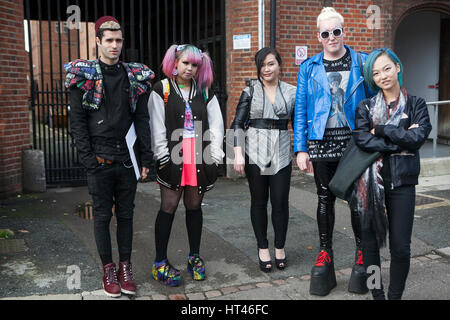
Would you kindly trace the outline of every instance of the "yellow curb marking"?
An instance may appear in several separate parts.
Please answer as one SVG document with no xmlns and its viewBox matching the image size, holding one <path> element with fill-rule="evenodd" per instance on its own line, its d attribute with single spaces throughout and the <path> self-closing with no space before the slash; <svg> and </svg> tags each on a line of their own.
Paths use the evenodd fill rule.
<svg viewBox="0 0 450 320">
<path fill-rule="evenodd" d="M 416 206 L 415 205 L 415 209 L 416 211 L 434 208 L 445 206 L 450 206 L 450 201 L 447 199 L 425 194 L 420 193 L 416 193 L 416 195 L 418 195 L 422 197 L 425 197 L 437 200 L 439 200 L 439 202 L 435 202 L 433 203 Z"/>
</svg>

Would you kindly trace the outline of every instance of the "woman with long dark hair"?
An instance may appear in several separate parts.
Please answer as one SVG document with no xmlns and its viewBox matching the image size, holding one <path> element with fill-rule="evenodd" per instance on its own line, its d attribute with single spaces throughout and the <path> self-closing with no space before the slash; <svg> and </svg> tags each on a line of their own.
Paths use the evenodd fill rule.
<svg viewBox="0 0 450 320">
<path fill-rule="evenodd" d="M 191 44 L 173 45 L 167 50 L 162 65 L 162 69 L 167 78 L 156 83 L 150 96 L 148 104 L 152 137 L 152 147 L 157 164 L 157 181 L 160 185 L 161 199 L 161 206 L 155 222 L 155 236 L 156 256 L 152 269 L 153 278 L 166 285 L 175 286 L 180 285 L 180 272 L 169 263 L 167 256 L 167 249 L 175 212 L 182 195 L 186 211 L 186 221 L 190 250 L 187 261 L 188 270 L 194 280 L 204 280 L 206 274 L 204 260 L 199 256 L 203 220 L 201 205 L 204 194 L 213 187 L 217 177 L 217 169 L 224 155 L 222 148 L 224 129 L 223 119 L 218 101 L 210 87 L 213 80 L 212 63 L 209 55 Z"/>
<path fill-rule="evenodd" d="M 234 168 L 238 174 L 246 174 L 249 184 L 251 199 L 251 221 L 257 241 L 259 263 L 260 269 L 264 272 L 270 272 L 272 268 L 272 262 L 268 247 L 267 232 L 268 219 L 267 208 L 269 196 L 271 201 L 272 209 L 272 220 L 275 236 L 275 262 L 278 269 L 284 269 L 287 264 L 286 254 L 284 249 L 289 217 L 289 194 L 291 171 L 291 145 L 288 124 L 292 117 L 295 101 L 296 87 L 280 80 L 280 71 L 282 60 L 276 49 L 266 47 L 258 51 L 255 56 L 255 60 L 258 78 L 257 82 L 244 89 L 241 95 L 236 111 L 235 119 L 230 127 L 235 130 L 235 151 Z"/>
<path fill-rule="evenodd" d="M 379 151 L 381 155 L 361 176 L 356 182 L 350 205 L 360 213 L 361 219 L 364 265 L 366 269 L 370 266 L 380 267 L 380 247 L 385 246 L 388 232 L 391 258 L 390 269 L 390 282 L 388 292 L 388 299 L 401 299 L 410 267 L 410 248 L 415 206 L 415 189 L 420 171 L 420 159 L 418 151 L 431 131 L 431 125 L 425 100 L 408 93 L 402 85 L 403 68 L 399 59 L 393 51 L 387 48 L 382 48 L 371 51 L 364 66 L 364 75 L 366 81 L 376 95 L 360 102 L 356 112 L 356 127 L 353 133 L 356 144 L 363 150 L 369 152 Z M 385 294 L 381 281 L 381 286 L 371 290 L 374 299 L 385 300 Z"/>
</svg>

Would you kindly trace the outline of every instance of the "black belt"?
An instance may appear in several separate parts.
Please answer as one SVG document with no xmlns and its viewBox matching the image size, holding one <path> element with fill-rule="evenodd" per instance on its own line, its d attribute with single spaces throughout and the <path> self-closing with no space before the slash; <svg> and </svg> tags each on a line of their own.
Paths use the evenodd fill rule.
<svg viewBox="0 0 450 320">
<path fill-rule="evenodd" d="M 280 119 L 282 120 L 274 119 L 251 119 L 249 122 L 249 126 L 252 127 L 262 129 L 271 129 L 284 130 L 288 130 L 288 125 L 289 119 Z"/>
</svg>

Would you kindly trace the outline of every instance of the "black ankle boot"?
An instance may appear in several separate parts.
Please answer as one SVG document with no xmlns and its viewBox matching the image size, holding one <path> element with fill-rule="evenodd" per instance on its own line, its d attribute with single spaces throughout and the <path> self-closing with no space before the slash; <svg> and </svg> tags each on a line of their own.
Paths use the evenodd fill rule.
<svg viewBox="0 0 450 320">
<path fill-rule="evenodd" d="M 333 259 L 333 253 L 331 249 L 325 249 L 321 250 L 316 260 L 316 263 L 313 267 L 311 272 L 310 291 L 310 295 L 326 296 L 337 285 Z"/>
<path fill-rule="evenodd" d="M 355 263 L 353 267 L 348 287 L 348 291 L 352 293 L 361 294 L 366 294 L 369 290 L 367 287 L 367 275 L 364 267 L 363 262 L 362 250 L 357 248 L 355 255 Z"/>
</svg>

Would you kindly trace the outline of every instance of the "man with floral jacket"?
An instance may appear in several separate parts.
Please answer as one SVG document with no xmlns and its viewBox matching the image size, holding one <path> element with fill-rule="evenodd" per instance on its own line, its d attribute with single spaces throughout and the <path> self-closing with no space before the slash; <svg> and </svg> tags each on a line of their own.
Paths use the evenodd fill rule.
<svg viewBox="0 0 450 320">
<path fill-rule="evenodd" d="M 113 297 L 119 297 L 121 293 L 136 294 L 136 287 L 132 276 L 131 260 L 133 227 L 133 213 L 137 182 L 125 137 L 134 122 L 137 138 L 136 142 L 141 164 L 141 175 L 144 180 L 152 162 L 152 154 L 147 101 L 151 85 L 150 81 L 154 76 L 153 72 L 145 65 L 137 63 L 126 63 L 119 61 L 123 43 L 123 31 L 115 17 L 104 16 L 95 23 L 96 39 L 100 54 L 100 58 L 94 61 L 86 60 L 76 60 L 66 64 L 66 87 L 70 89 L 70 119 L 71 131 L 78 153 L 80 161 L 87 169 L 88 188 L 93 200 L 94 226 L 95 241 L 103 266 L 103 286 L 106 295 Z M 113 205 L 117 222 L 117 239 L 119 255 L 119 268 L 117 271 L 113 261 L 109 228 Z"/>
</svg>

